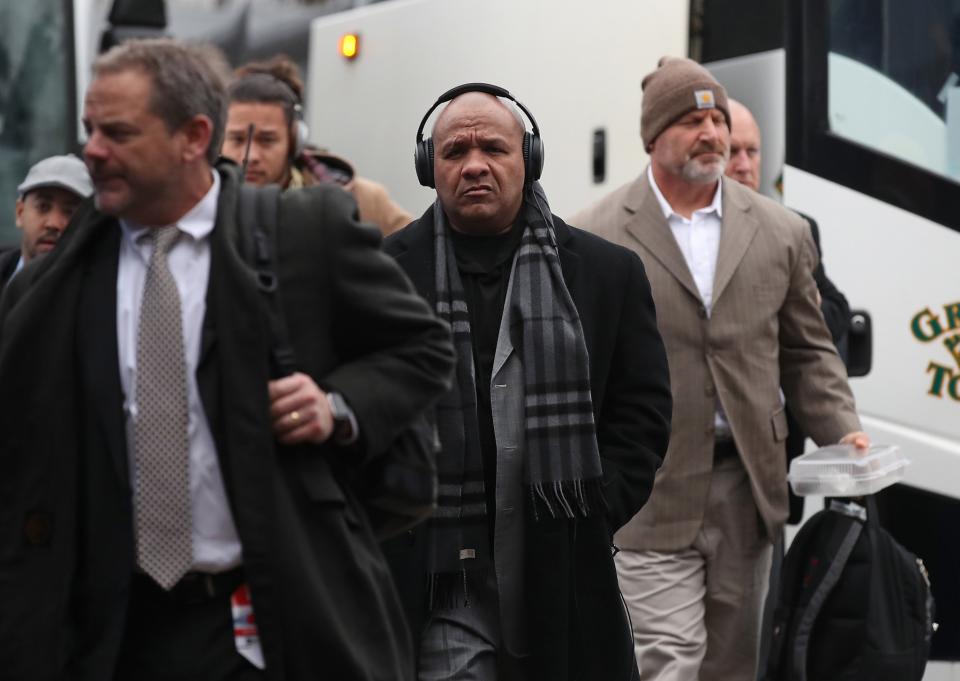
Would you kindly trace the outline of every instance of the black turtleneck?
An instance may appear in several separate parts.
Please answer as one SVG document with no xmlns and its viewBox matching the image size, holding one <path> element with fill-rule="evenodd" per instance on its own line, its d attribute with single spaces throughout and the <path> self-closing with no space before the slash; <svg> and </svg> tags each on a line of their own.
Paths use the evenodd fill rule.
<svg viewBox="0 0 960 681">
<path fill-rule="evenodd" d="M 518 222 L 508 231 L 494 236 L 479 236 L 466 234 L 450 229 L 450 234 L 467 305 L 471 330 L 478 408 L 478 425 L 485 480 L 487 510 L 491 529 L 495 515 L 497 450 L 493 426 L 490 387 L 498 337 L 514 255 L 523 235 L 522 223 Z"/>
</svg>

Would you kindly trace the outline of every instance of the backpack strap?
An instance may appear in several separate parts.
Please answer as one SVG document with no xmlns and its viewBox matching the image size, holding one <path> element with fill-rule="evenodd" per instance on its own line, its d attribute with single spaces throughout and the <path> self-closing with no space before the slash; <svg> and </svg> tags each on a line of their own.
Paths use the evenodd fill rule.
<svg viewBox="0 0 960 681">
<path fill-rule="evenodd" d="M 774 611 L 773 624 L 767 661 L 767 669 L 762 681 L 777 681 L 785 678 L 789 646 L 789 638 L 799 595 L 796 585 L 800 583 L 801 573 L 805 566 L 804 561 L 798 558 L 808 554 L 810 546 L 814 541 L 825 518 L 826 511 L 820 511 L 812 516 L 799 530 L 791 543 L 782 564 L 779 582 L 780 590 Z"/>
<path fill-rule="evenodd" d="M 792 658 L 793 673 L 790 678 L 799 681 L 807 681 L 807 657 L 813 627 L 824 603 L 838 582 L 863 529 L 863 521 L 851 517 L 849 526 L 830 566 L 813 593 L 807 606 L 802 612 L 794 636 Z"/>
<path fill-rule="evenodd" d="M 880 528 L 880 523 L 879 512 L 876 500 L 875 495 L 867 495 L 864 502 L 866 510 L 867 524 L 873 527 Z"/>
<path fill-rule="evenodd" d="M 290 375 L 296 370 L 295 357 L 290 343 L 285 316 L 281 302 L 275 255 L 275 248 L 281 190 L 278 185 L 270 185 L 261 188 L 244 183 L 239 187 L 237 213 L 240 236 L 240 252 L 254 271 L 258 287 L 267 303 L 271 340 L 271 377 L 275 379 Z"/>
</svg>

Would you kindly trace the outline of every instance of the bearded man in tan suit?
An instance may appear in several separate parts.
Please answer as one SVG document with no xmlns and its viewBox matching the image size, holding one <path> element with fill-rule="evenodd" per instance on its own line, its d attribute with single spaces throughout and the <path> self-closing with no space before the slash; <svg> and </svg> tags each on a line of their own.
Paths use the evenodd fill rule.
<svg viewBox="0 0 960 681">
<path fill-rule="evenodd" d="M 808 226 L 798 216 L 722 175 L 729 156 L 730 118 L 725 90 L 706 70 L 691 60 L 666 58 L 643 81 L 641 136 L 652 161 L 646 171 L 570 221 L 638 253 L 648 272 L 669 361 L 674 404 L 671 443 L 648 504 L 616 534 L 618 575 L 632 618 L 636 651 L 643 681 L 754 681 L 756 672 L 761 610 L 767 586 L 773 541 L 780 533 L 787 514 L 784 445 L 787 428 L 780 388 L 797 411 L 798 420 L 816 442 L 826 444 L 839 441 L 866 448 L 870 439 L 862 432 L 842 362 L 837 355 L 817 303 L 813 271 L 817 258 Z"/>
</svg>

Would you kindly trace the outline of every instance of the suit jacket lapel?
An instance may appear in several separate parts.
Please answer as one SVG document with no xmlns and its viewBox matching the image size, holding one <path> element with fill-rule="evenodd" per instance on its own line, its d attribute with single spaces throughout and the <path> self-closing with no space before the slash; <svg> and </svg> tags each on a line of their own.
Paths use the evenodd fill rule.
<svg viewBox="0 0 960 681">
<path fill-rule="evenodd" d="M 235 453 L 232 444 L 232 434 L 236 431 L 235 415 L 229 412 L 229 404 L 238 392 L 246 389 L 241 383 L 258 368 L 266 366 L 269 349 L 268 335 L 263 327 L 263 318 L 257 313 L 262 310 L 263 300 L 250 270 L 237 251 L 236 198 L 238 185 L 225 174 L 221 174 L 222 182 L 215 225 L 210 237 L 211 262 L 205 302 L 205 315 L 202 328 L 201 345 L 196 374 L 201 401 L 213 429 L 218 453 L 222 464 L 230 464 L 225 458 Z M 229 475 L 226 470 L 224 476 L 229 485 Z M 266 380 L 259 388 L 265 390 Z"/>
<path fill-rule="evenodd" d="M 510 332 L 512 307 L 510 303 L 514 281 L 514 273 L 516 265 L 516 257 L 514 257 L 505 298 L 505 302 L 502 314 L 491 374 L 491 383 L 496 383 L 498 374 L 508 359 L 514 351 Z"/>
<path fill-rule="evenodd" d="M 120 230 L 114 219 L 102 217 L 94 229 L 103 230 L 103 237 L 92 245 L 90 256 L 84 260 L 83 276 L 78 309 L 78 356 L 84 358 L 80 363 L 80 370 L 84 373 L 83 382 L 94 413 L 103 430 L 115 471 L 125 486 L 129 482 L 123 410 L 123 395 L 119 372 L 117 330 L 117 280 L 120 244 Z"/>
<path fill-rule="evenodd" d="M 740 200 L 735 191 L 728 191 L 729 182 L 725 177 L 722 181 L 724 184 L 722 197 L 723 203 L 723 216 L 720 243 L 714 280 L 713 302 L 714 306 L 728 284 L 756 234 L 759 227 L 758 219 L 750 212 L 749 204 Z"/>
<path fill-rule="evenodd" d="M 626 231 L 641 243 L 663 266 L 695 299 L 700 300 L 700 294 L 687 264 L 651 187 L 645 170 L 630 189 L 624 202 L 625 215 L 624 224 Z"/>
<path fill-rule="evenodd" d="M 242 545 L 245 572 L 256 603 L 258 621 L 262 622 L 264 647 L 276 650 L 276 636 L 266 634 L 277 627 L 276 590 L 272 579 L 278 528 L 276 492 L 280 468 L 270 419 L 268 394 L 270 337 L 264 300 L 251 269 L 238 252 L 237 196 L 240 179 L 234 166 L 221 165 L 217 168 L 222 181 L 215 224 L 210 236 L 211 258 L 200 352 L 196 374 L 200 396 L 211 427 L 228 498 Z"/>
</svg>

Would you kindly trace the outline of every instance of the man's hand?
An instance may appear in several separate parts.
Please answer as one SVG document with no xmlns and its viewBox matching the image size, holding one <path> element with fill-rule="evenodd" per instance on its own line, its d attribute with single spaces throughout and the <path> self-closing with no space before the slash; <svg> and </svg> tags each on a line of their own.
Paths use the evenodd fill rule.
<svg viewBox="0 0 960 681">
<path fill-rule="evenodd" d="M 334 422 L 327 396 L 308 375 L 298 372 L 281 379 L 270 381 L 268 386 L 271 403 L 271 415 L 274 432 L 279 442 L 288 445 L 307 442 L 317 444 L 325 442 L 333 432 Z"/>
<path fill-rule="evenodd" d="M 840 440 L 840 444 L 853 444 L 862 454 L 870 445 L 870 438 L 865 432 L 857 431 L 846 435 Z"/>
</svg>

